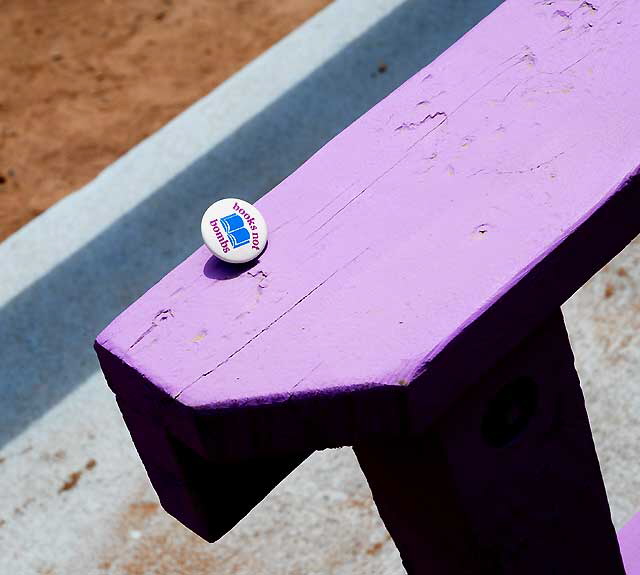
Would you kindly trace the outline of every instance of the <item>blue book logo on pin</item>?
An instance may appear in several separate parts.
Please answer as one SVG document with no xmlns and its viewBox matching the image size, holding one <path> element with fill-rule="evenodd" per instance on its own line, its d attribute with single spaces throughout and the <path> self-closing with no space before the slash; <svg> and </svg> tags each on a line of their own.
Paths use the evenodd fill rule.
<svg viewBox="0 0 640 575">
<path fill-rule="evenodd" d="M 243 218 L 237 214 L 233 213 L 220 219 L 220 222 L 226 233 L 228 240 L 232 243 L 233 248 L 237 248 L 247 244 L 250 242 L 250 231 L 245 227 Z"/>
</svg>

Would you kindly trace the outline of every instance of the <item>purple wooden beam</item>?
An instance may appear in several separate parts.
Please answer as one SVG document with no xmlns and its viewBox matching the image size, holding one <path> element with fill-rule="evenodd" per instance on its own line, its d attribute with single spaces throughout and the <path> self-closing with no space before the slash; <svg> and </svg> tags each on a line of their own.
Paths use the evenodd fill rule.
<svg viewBox="0 0 640 575">
<path fill-rule="evenodd" d="M 312 450 L 341 445 L 368 445 L 395 436 L 416 437 L 433 432 L 441 418 L 459 409 L 461 398 L 546 319 L 580 286 L 639 232 L 640 118 L 637 113 L 640 67 L 628 64 L 640 41 L 640 14 L 629 1 L 596 2 L 509 0 L 436 60 L 359 119 L 257 203 L 271 230 L 268 250 L 250 267 L 233 268 L 212 258 L 204 246 L 113 321 L 97 338 L 96 351 L 142 458 L 166 509 L 210 541 L 222 535 Z M 596 458 L 588 456 L 589 488 L 602 493 Z M 614 540 L 609 519 L 592 533 L 604 531 L 603 550 Z M 602 518 L 602 500 L 596 497 L 584 517 Z M 229 490 L 248 469 L 253 480 L 240 490 Z M 585 422 L 581 446 L 591 442 Z M 620 557 L 613 553 L 612 574 Z"/>
<path fill-rule="evenodd" d="M 640 575 L 640 513 L 639 513 L 631 519 L 620 532 L 618 537 L 627 575 Z"/>
</svg>

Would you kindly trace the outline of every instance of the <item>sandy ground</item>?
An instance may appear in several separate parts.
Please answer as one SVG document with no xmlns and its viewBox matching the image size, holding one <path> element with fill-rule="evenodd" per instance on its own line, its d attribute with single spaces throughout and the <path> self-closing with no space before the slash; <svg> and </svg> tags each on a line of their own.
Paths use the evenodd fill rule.
<svg viewBox="0 0 640 575">
<path fill-rule="evenodd" d="M 331 0 L 98 0 L 87 2 L 81 0 L 3 0 L 0 22 L 0 227 L 0 241 L 67 194 L 88 182 L 102 169 L 251 60 L 324 6 Z"/>
</svg>

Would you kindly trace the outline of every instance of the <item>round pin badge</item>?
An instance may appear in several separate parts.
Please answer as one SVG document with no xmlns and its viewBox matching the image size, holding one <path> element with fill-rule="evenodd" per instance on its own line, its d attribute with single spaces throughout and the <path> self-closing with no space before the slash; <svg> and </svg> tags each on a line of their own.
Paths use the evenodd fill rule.
<svg viewBox="0 0 640 575">
<path fill-rule="evenodd" d="M 265 220 L 256 207 L 246 201 L 234 198 L 226 198 L 213 203 L 205 212 L 201 222 L 201 231 L 204 242 L 210 250 L 217 258 L 230 263 L 246 263 L 258 257 L 265 248 L 267 240 L 267 226 Z"/>
</svg>

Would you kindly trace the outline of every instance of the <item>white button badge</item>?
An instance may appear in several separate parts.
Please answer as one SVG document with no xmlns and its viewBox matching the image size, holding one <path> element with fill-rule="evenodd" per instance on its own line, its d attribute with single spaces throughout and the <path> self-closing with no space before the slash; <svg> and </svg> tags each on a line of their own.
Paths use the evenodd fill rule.
<svg viewBox="0 0 640 575">
<path fill-rule="evenodd" d="M 267 226 L 265 220 L 255 206 L 243 200 L 232 198 L 227 198 L 218 201 L 211 205 L 204 213 L 201 224 L 201 231 L 204 242 L 214 255 L 225 262 L 234 263 L 246 263 L 258 257 L 265 248 L 267 240 Z"/>
</svg>

